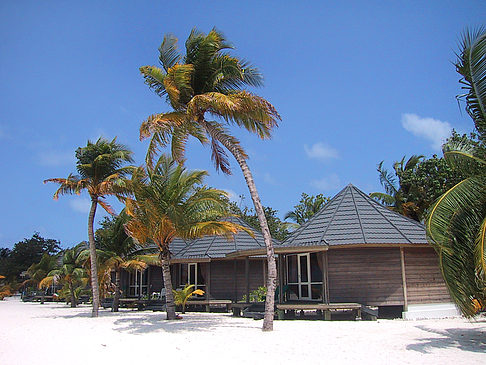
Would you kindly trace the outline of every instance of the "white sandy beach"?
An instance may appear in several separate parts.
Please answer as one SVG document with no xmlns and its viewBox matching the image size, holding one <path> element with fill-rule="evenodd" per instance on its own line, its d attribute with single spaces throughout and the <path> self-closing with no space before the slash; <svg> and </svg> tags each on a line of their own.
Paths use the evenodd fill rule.
<svg viewBox="0 0 486 365">
<path fill-rule="evenodd" d="M 275 321 L 273 333 L 263 333 L 260 328 L 263 322 L 244 318 L 234 318 L 230 314 L 214 313 L 187 313 L 182 320 L 169 322 L 165 320 L 165 313 L 125 310 L 117 314 L 101 309 L 99 318 L 90 318 L 90 306 L 84 306 L 74 309 L 59 303 L 21 303 L 18 298 L 6 298 L 0 305 L 0 364 L 10 365 L 21 364 L 113 364 L 162 363 L 167 359 L 174 362 L 257 364 L 265 362 L 271 363 L 342 364 L 451 364 L 455 363 L 474 364 L 486 364 L 486 321 L 484 317 L 475 322 L 459 319 L 408 321 L 398 320 L 358 321 Z"/>
</svg>

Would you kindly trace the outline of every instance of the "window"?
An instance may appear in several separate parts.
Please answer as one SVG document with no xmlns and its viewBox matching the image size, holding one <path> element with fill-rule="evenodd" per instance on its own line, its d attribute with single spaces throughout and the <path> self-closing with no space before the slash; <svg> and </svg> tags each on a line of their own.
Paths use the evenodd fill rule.
<svg viewBox="0 0 486 365">
<path fill-rule="evenodd" d="M 322 299 L 322 285 L 323 279 L 322 264 L 322 260 L 319 253 L 303 253 L 305 254 L 287 255 L 287 267 L 289 292 L 289 299 L 317 300 Z"/>
</svg>

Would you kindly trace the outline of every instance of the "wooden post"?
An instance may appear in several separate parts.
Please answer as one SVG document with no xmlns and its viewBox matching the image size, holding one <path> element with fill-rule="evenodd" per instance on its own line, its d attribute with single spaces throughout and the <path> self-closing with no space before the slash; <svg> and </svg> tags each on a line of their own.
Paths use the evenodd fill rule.
<svg viewBox="0 0 486 365">
<path fill-rule="evenodd" d="M 403 247 L 400 247 L 401 267 L 402 278 L 402 282 L 404 301 L 404 312 L 408 311 L 408 303 L 407 292 L 406 275 L 405 266 L 404 251 Z"/>
<path fill-rule="evenodd" d="M 209 261 L 208 263 L 207 261 L 206 272 L 206 282 L 207 280 L 206 287 L 206 297 L 209 301 L 211 297 L 210 291 L 211 289 L 211 261 Z"/>
<path fill-rule="evenodd" d="M 245 257 L 245 271 L 246 289 L 246 302 L 249 303 L 250 297 L 250 285 L 249 280 L 250 282 L 249 271 L 249 256 Z"/>
<path fill-rule="evenodd" d="M 234 300 L 235 304 L 238 300 L 237 297 L 237 262 L 235 258 L 233 261 L 233 267 L 234 285 Z"/>
<path fill-rule="evenodd" d="M 278 270 L 279 292 L 278 303 L 282 304 L 283 290 L 283 277 L 282 273 L 283 265 L 283 259 L 282 254 L 279 254 L 278 257 Z"/>
<path fill-rule="evenodd" d="M 327 250 L 323 252 L 322 251 L 323 258 L 322 256 L 323 262 L 323 299 L 325 304 L 330 304 L 329 291 L 328 268 L 328 252 Z"/>
</svg>

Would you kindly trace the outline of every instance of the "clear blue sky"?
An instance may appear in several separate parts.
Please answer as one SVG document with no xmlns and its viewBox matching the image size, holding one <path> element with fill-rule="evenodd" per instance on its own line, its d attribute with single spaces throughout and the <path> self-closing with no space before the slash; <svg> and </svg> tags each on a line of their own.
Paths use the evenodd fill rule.
<svg viewBox="0 0 486 365">
<path fill-rule="evenodd" d="M 63 197 L 58 202 L 51 199 L 57 186 L 41 184 L 45 178 L 64 177 L 75 170 L 74 150 L 99 137 L 114 138 L 134 150 L 138 165 L 142 163 L 147 144 L 138 140 L 138 125 L 150 114 L 168 110 L 167 105 L 145 86 L 138 70 L 139 66 L 156 64 L 158 48 L 166 32 L 175 34 L 182 44 L 194 26 L 206 33 L 216 25 L 236 47 L 235 54 L 251 61 L 265 75 L 265 86 L 255 91 L 274 104 L 283 118 L 271 141 L 261 141 L 244 131 L 234 131 L 250 153 L 250 162 L 264 204 L 278 210 L 281 217 L 297 203 L 302 193 L 333 195 L 350 181 L 365 192 L 381 191 L 375 167 L 382 159 L 389 166 L 404 155 L 439 153 L 440 142 L 452 127 L 464 133 L 472 130 L 472 122 L 458 107 L 455 97 L 461 90 L 452 64 L 460 33 L 467 27 L 483 25 L 486 18 L 486 1 L 347 1 L 340 4 L 318 1 L 191 1 L 177 2 L 155 1 L 4 1 L 0 4 L 0 151 L 2 207 L 0 215 L 0 247 L 8 247 L 38 231 L 45 237 L 59 239 L 65 248 L 87 239 L 87 196 Z M 236 194 L 249 196 L 242 176 L 233 160 L 234 175 L 228 177 L 217 173 L 211 164 L 209 151 L 192 142 L 187 155 L 189 167 L 210 170 L 209 184 Z M 98 210 L 97 221 L 104 214 Z"/>
</svg>

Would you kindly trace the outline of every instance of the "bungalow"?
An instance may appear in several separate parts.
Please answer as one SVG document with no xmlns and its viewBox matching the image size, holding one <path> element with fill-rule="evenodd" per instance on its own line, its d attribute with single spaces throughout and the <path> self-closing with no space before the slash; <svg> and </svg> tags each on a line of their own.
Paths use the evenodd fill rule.
<svg viewBox="0 0 486 365">
<path fill-rule="evenodd" d="M 231 241 L 223 236 L 208 236 L 190 241 L 177 239 L 172 242 L 170 249 L 172 253 L 171 262 L 171 274 L 174 288 L 180 288 L 187 284 L 194 284 L 196 289 L 205 290 L 205 299 L 215 299 L 230 300 L 234 302 L 241 300 L 245 294 L 248 299 L 250 292 L 266 284 L 266 267 L 265 244 L 262 234 L 252 228 L 240 218 L 230 217 L 226 219 L 241 225 L 253 231 L 253 237 L 243 230 L 234 234 Z M 163 287 L 163 283 L 161 267 L 155 266 L 149 266 L 144 272 L 138 271 L 133 273 L 125 272 L 122 281 L 125 293 L 131 297 L 139 297 L 149 293 L 160 292 Z M 262 255 L 251 257 L 227 257 L 227 254 L 247 250 L 262 250 Z M 273 240 L 275 246 L 281 244 L 277 240 Z"/>
<path fill-rule="evenodd" d="M 279 302 L 330 303 L 357 303 L 368 306 L 378 307 L 380 313 L 393 312 L 403 312 L 404 318 L 457 315 L 457 311 L 450 298 L 439 268 L 437 255 L 426 239 L 424 226 L 385 207 L 351 184 L 343 189 L 307 222 L 292 233 L 290 237 L 281 244 L 274 240 L 275 252 L 278 256 L 279 292 L 277 296 Z M 241 300 L 244 295 L 266 283 L 266 253 L 263 236 L 255 230 L 253 238 L 244 231 L 235 234 L 232 241 L 220 236 L 209 236 L 189 242 L 178 240 L 173 243 L 171 266 L 174 287 L 183 287 L 187 282 L 206 292 L 206 299 Z M 128 274 L 128 295 L 134 295 L 160 291 L 163 285 L 161 267 L 151 267 L 143 273 Z M 230 217 L 232 221 L 248 227 L 240 218 Z"/>
<path fill-rule="evenodd" d="M 438 264 L 438 258 L 433 248 L 428 244 L 423 225 L 388 209 L 374 200 L 351 184 L 343 189 L 306 223 L 293 232 L 291 236 L 275 249 L 279 257 L 279 280 L 286 292 L 280 300 L 309 302 L 336 303 L 358 303 L 368 306 L 377 306 L 382 314 L 391 310 L 402 311 L 405 318 L 435 315 L 454 315 L 458 313 L 452 304 Z M 262 254 L 258 249 L 230 253 L 229 257 Z"/>
</svg>

